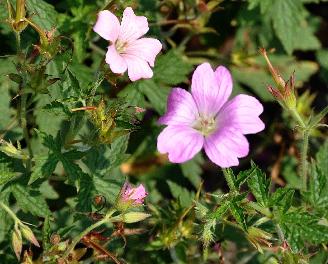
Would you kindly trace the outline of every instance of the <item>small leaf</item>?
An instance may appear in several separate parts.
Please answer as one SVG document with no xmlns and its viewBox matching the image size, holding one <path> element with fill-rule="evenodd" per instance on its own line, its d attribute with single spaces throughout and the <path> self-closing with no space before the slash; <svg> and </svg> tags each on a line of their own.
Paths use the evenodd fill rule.
<svg viewBox="0 0 328 264">
<path fill-rule="evenodd" d="M 252 193 L 255 197 L 258 203 L 265 207 L 268 205 L 268 197 L 270 181 L 267 179 L 265 173 L 263 173 L 255 164 L 251 164 L 254 169 L 252 172 L 251 176 L 250 176 L 247 181 L 250 189 Z"/>
<path fill-rule="evenodd" d="M 16 184 L 10 186 L 12 192 L 19 206 L 22 210 L 26 212 L 27 211 L 36 216 L 45 217 L 49 214 L 51 214 L 51 213 L 45 200 L 40 194 L 35 191 L 31 190 L 29 190 L 21 185 Z"/>
<path fill-rule="evenodd" d="M 184 207 L 188 207 L 192 204 L 194 196 L 194 192 L 190 192 L 186 189 L 171 181 L 166 182 L 168 183 L 170 190 L 174 198 L 175 198 L 179 201 L 181 206 Z"/>
</svg>

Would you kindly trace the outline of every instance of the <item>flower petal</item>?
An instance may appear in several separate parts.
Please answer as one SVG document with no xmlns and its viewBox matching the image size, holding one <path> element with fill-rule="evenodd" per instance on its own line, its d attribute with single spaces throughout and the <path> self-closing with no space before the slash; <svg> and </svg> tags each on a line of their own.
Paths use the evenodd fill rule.
<svg viewBox="0 0 328 264">
<path fill-rule="evenodd" d="M 242 133 L 235 129 L 227 127 L 223 127 L 213 134 L 205 138 L 204 148 L 206 153 L 210 160 L 219 166 L 225 168 L 233 166 L 237 166 L 239 163 L 238 158 L 244 157 L 248 155 L 249 149 L 249 144 L 246 138 Z"/>
<path fill-rule="evenodd" d="M 144 60 L 146 60 L 153 68 L 155 61 L 155 59 L 157 55 L 161 50 L 162 49 L 162 45 L 159 40 L 152 38 L 142 38 L 135 41 L 129 43 L 127 47 L 124 52 L 125 53 L 137 56 Z"/>
<path fill-rule="evenodd" d="M 231 93 L 232 87 L 232 81 L 231 76 L 229 72 L 226 68 L 222 66 L 218 67 L 215 74 L 209 63 L 203 63 L 197 67 L 194 73 L 192 78 L 192 82 L 191 91 L 197 105 L 200 114 L 205 115 L 209 117 L 214 117 L 218 112 L 222 106 L 227 100 Z"/>
<path fill-rule="evenodd" d="M 167 104 L 167 110 L 164 116 L 161 117 L 158 122 L 161 124 L 170 125 L 184 125 L 191 126 L 194 121 L 198 118 L 198 114 L 196 105 L 194 100 L 191 94 L 185 90 L 181 88 L 173 88 L 170 93 L 168 97 Z"/>
<path fill-rule="evenodd" d="M 130 43 L 136 40 L 148 32 L 149 29 L 148 24 L 147 18 L 143 16 L 136 16 L 133 11 L 131 7 L 127 7 L 124 11 L 123 13 L 123 17 L 121 22 L 121 26 L 119 36 L 119 40 Z"/>
<path fill-rule="evenodd" d="M 111 69 L 113 73 L 119 74 L 124 73 L 127 69 L 127 64 L 125 60 L 116 50 L 115 46 L 113 45 L 112 45 L 108 47 L 108 50 L 106 54 L 106 63 L 109 64 L 110 68 Z"/>
<path fill-rule="evenodd" d="M 128 54 L 122 54 L 122 55 L 125 60 L 127 64 L 128 70 L 128 75 L 131 81 L 135 81 L 143 78 L 148 79 L 152 77 L 153 73 L 149 65 L 146 61 L 142 59 L 137 56 Z"/>
<path fill-rule="evenodd" d="M 93 30 L 103 38 L 109 41 L 114 42 L 117 40 L 120 30 L 120 25 L 119 21 L 115 15 L 109 11 L 107 10 L 103 10 L 98 13 L 98 18 Z"/>
<path fill-rule="evenodd" d="M 171 162 L 176 163 L 181 163 L 189 160 L 193 158 L 201 149 L 204 143 L 204 139 L 202 135 L 197 131 L 190 127 L 186 126 L 168 126 L 162 131 L 158 137 L 157 144 L 158 151 L 161 153 L 168 153 L 168 157 Z"/>
<path fill-rule="evenodd" d="M 233 127 L 239 131 L 244 134 L 250 134 L 257 133 L 263 130 L 265 126 L 259 116 L 263 111 L 263 107 L 261 103 L 255 98 L 251 96 L 242 94 L 235 97 L 223 106 L 217 117 L 218 122 L 219 126 L 224 126 Z"/>
</svg>

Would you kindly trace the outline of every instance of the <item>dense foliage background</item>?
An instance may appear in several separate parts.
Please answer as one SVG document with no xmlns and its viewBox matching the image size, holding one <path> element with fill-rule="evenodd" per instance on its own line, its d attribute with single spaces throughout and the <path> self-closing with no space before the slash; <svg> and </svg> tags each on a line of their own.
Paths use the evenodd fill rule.
<svg viewBox="0 0 328 264">
<path fill-rule="evenodd" d="M 327 131 L 324 125 L 314 126 L 308 131 L 310 136 L 307 167 L 308 187 L 304 189 L 300 175 L 301 148 L 304 132 L 286 109 L 280 106 L 265 87 L 275 84 L 265 61 L 258 49 L 264 46 L 272 63 L 286 80 L 295 72 L 297 95 L 297 111 L 305 121 L 327 107 L 328 63 L 328 2 L 316 0 L 250 0 L 246 1 L 198 0 L 99 0 L 95 1 L 75 0 L 64 1 L 26 0 L 26 15 L 17 9 L 15 0 L 0 0 L 1 57 L 0 62 L 0 203 L 0 263 L 18 263 L 14 251 L 20 240 L 24 246 L 19 260 L 25 263 L 247 263 L 328 263 L 328 154 Z M 245 93 L 255 95 L 264 104 L 264 112 L 261 117 L 267 126 L 263 132 L 248 137 L 252 152 L 236 167 L 225 171 L 225 178 L 221 169 L 201 154 L 184 164 L 172 164 L 156 150 L 157 137 L 162 128 L 157 123 L 158 117 L 165 113 L 167 97 L 172 87 L 189 88 L 193 68 L 204 61 L 210 62 L 213 66 L 224 65 L 230 69 L 234 80 L 233 94 Z M 159 39 L 163 45 L 163 50 L 156 60 L 153 79 L 131 82 L 127 77 L 113 74 L 104 60 L 108 43 L 92 31 L 99 10 L 109 9 L 119 17 L 128 5 L 139 15 L 147 16 L 150 27 L 149 36 Z M 133 212 L 145 212 L 151 216 L 142 221 L 119 218 L 86 235 L 68 257 L 66 253 L 73 238 L 92 224 L 100 220 L 107 211 L 115 206 L 125 181 L 144 184 L 149 194 L 143 207 L 131 208 Z M 310 119 L 325 124 L 324 112 L 317 118 Z M 23 20 L 14 20 L 18 13 Z M 20 30 L 20 42 L 15 38 Z"/>
</svg>

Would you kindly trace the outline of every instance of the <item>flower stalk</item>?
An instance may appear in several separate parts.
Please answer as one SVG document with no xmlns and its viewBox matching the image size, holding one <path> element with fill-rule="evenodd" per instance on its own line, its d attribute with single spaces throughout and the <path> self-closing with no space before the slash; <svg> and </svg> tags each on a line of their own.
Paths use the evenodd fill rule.
<svg viewBox="0 0 328 264">
<path fill-rule="evenodd" d="M 81 240 L 81 239 L 93 230 L 98 227 L 110 221 L 112 216 L 115 212 L 115 210 L 112 210 L 108 212 L 103 219 L 95 223 L 87 228 L 74 238 L 72 242 L 65 252 L 63 256 L 65 258 L 67 258 L 72 251 L 73 251 L 75 247 Z"/>
</svg>

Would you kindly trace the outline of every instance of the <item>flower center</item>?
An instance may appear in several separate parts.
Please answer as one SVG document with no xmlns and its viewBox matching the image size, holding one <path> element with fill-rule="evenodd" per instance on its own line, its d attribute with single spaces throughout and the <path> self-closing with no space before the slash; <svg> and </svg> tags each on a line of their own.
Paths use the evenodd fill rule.
<svg viewBox="0 0 328 264">
<path fill-rule="evenodd" d="M 117 40 L 115 44 L 115 47 L 118 53 L 123 53 L 127 45 L 127 42 L 122 42 L 124 41 Z"/>
<path fill-rule="evenodd" d="M 201 115 L 200 116 L 196 121 L 193 127 L 195 129 L 201 132 L 204 136 L 208 136 L 209 135 L 215 131 L 217 127 L 217 123 L 214 117 L 209 117 Z"/>
</svg>

